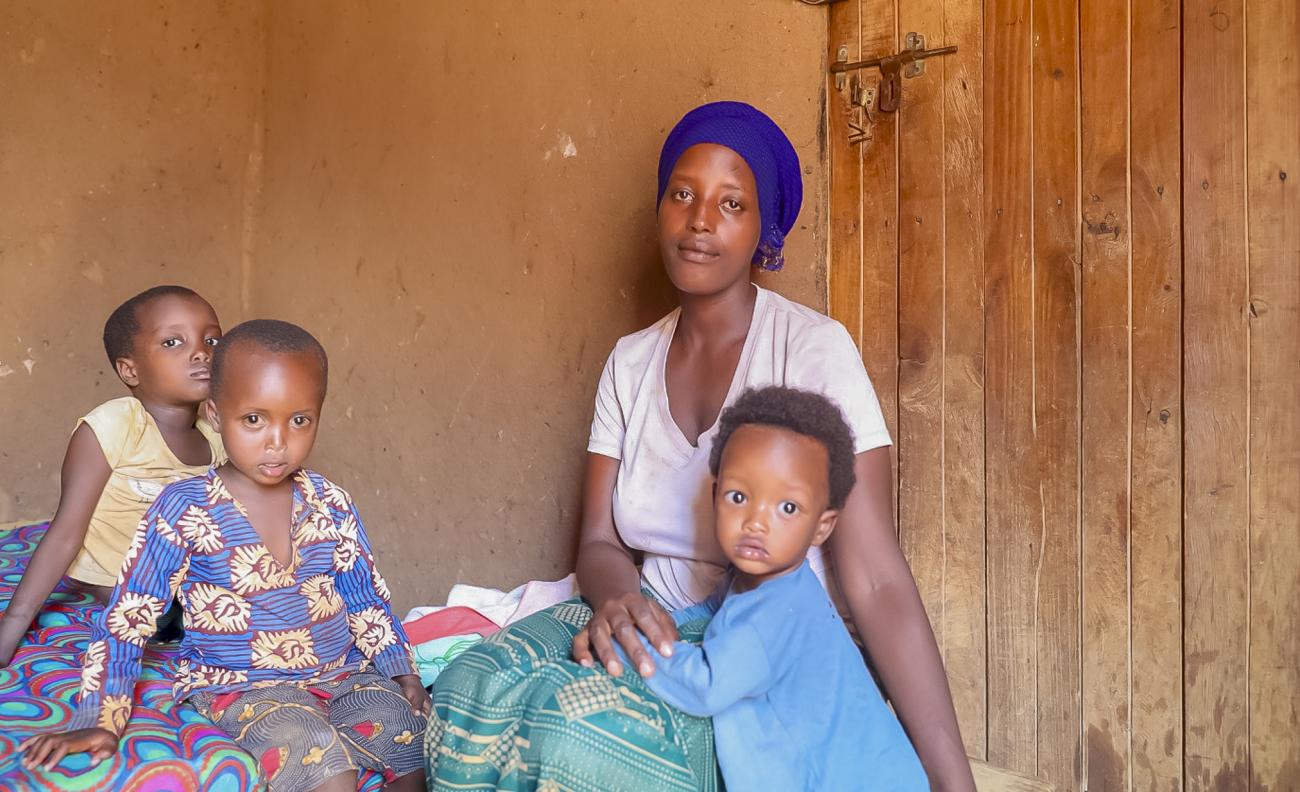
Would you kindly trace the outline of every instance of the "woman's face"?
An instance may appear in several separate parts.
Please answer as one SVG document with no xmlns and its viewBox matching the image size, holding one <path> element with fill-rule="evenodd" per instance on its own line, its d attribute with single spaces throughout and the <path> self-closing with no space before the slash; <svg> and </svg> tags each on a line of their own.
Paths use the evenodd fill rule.
<svg viewBox="0 0 1300 792">
<path fill-rule="evenodd" d="M 757 188 L 752 171 L 742 157 L 727 147 L 714 144 L 698 144 L 687 149 L 676 162 L 668 181 L 658 212 L 658 225 L 661 253 L 669 278 L 680 292 L 695 295 L 717 294 L 739 283 L 749 283 L 751 263 L 760 238 L 761 224 Z"/>
</svg>

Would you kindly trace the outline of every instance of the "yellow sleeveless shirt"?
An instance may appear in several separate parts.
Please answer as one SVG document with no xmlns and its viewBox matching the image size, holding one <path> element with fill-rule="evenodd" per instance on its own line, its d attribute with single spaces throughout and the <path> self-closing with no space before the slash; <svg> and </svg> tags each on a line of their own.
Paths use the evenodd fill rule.
<svg viewBox="0 0 1300 792">
<path fill-rule="evenodd" d="M 107 401 L 77 421 L 78 428 L 83 422 L 92 429 L 112 471 L 90 519 L 83 545 L 68 572 L 69 577 L 93 585 L 114 586 L 122 563 L 143 514 L 167 485 L 179 480 L 205 474 L 210 467 L 224 463 L 226 457 L 220 436 L 202 417 L 196 426 L 208 441 L 212 456 L 210 465 L 193 466 L 182 463 L 167 445 L 153 418 L 136 398 L 128 396 Z"/>
</svg>

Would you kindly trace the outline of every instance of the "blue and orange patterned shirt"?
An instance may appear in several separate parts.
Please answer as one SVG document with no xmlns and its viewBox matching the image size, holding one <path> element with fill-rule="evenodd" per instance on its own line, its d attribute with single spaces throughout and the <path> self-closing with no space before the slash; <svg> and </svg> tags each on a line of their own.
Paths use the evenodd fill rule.
<svg viewBox="0 0 1300 792">
<path fill-rule="evenodd" d="M 271 554 L 214 468 L 206 474 L 167 486 L 141 520 L 108 603 L 96 623 L 84 659 L 80 702 L 69 728 L 100 727 L 121 735 L 130 715 L 132 691 L 147 640 L 154 633 L 156 621 L 176 596 L 184 609 L 184 630 L 174 688 L 178 702 L 201 692 L 221 693 L 280 684 L 312 684 L 367 667 L 389 677 L 414 673 L 408 638 L 391 612 L 389 591 L 378 571 L 362 524 L 349 494 L 314 471 L 301 470 L 295 474 L 291 528 L 292 560 L 286 568 Z"/>
</svg>

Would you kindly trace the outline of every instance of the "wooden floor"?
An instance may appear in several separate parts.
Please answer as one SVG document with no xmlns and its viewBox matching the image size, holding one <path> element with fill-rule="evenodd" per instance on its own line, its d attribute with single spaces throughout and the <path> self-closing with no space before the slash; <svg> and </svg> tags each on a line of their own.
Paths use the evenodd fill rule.
<svg viewBox="0 0 1300 792">
<path fill-rule="evenodd" d="M 904 81 L 903 109 L 895 115 L 850 108 L 854 78 L 827 81 L 831 170 L 830 307 L 858 341 L 896 439 L 898 528 L 945 657 L 969 754 L 1050 782 L 1060 790 L 1300 789 L 1300 354 L 1300 29 L 1294 0 L 847 0 L 830 6 L 829 61 L 891 55 L 913 30 L 930 46 L 958 45 L 958 54 L 929 62 L 924 76 Z M 875 87 L 879 74 L 864 70 L 859 87 Z"/>
</svg>

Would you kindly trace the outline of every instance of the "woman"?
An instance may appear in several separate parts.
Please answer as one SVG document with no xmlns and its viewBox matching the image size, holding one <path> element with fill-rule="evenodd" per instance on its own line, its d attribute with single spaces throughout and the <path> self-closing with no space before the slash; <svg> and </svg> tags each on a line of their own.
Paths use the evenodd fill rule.
<svg viewBox="0 0 1300 792">
<path fill-rule="evenodd" d="M 761 112 L 742 103 L 718 102 L 692 110 L 671 132 L 660 156 L 658 229 L 662 257 L 681 306 L 653 326 L 619 340 L 605 367 L 598 389 L 585 481 L 577 579 L 589 608 L 574 601 L 529 618 L 458 661 L 439 679 L 427 743 L 431 784 L 496 783 L 500 788 L 529 789 L 549 782 L 576 789 L 710 789 L 717 783 L 707 723 L 672 710 L 649 693 L 639 678 L 653 673 L 654 658 L 637 639 L 637 631 L 666 651 L 678 634 L 668 613 L 706 598 L 723 572 L 725 559 L 713 538 L 708 458 L 719 412 L 747 387 L 777 383 L 821 392 L 839 404 L 856 436 L 856 484 L 828 546 L 836 576 L 822 553 L 808 557 L 857 631 L 935 789 L 974 790 L 941 661 L 913 579 L 895 539 L 890 509 L 892 480 L 887 433 L 877 400 L 851 339 L 840 324 L 751 283 L 751 266 L 780 269 L 784 239 L 799 213 L 802 191 L 798 157 L 782 130 Z M 640 673 L 624 673 L 613 644 L 620 644 Z"/>
</svg>

